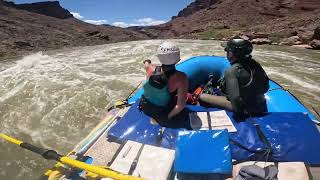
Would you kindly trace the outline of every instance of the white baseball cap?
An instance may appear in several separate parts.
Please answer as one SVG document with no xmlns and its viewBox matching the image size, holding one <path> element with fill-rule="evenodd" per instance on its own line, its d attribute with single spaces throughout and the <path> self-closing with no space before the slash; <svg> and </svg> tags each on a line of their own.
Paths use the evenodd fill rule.
<svg viewBox="0 0 320 180">
<path fill-rule="evenodd" d="M 180 51 L 176 44 L 173 44 L 175 43 L 168 41 L 164 41 L 159 47 L 157 51 L 157 56 L 160 62 L 165 65 L 172 65 L 178 63 L 180 60 Z"/>
</svg>

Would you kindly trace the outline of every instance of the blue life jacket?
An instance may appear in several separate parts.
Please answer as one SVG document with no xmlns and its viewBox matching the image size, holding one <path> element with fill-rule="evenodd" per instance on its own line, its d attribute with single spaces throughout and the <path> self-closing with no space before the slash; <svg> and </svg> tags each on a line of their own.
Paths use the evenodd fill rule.
<svg viewBox="0 0 320 180">
<path fill-rule="evenodd" d="M 168 89 L 168 77 L 162 72 L 161 71 L 161 67 L 159 66 L 157 66 L 155 70 L 143 87 L 144 89 L 144 97 L 150 102 L 155 105 L 165 107 L 168 105 L 171 100 L 171 95 Z"/>
</svg>

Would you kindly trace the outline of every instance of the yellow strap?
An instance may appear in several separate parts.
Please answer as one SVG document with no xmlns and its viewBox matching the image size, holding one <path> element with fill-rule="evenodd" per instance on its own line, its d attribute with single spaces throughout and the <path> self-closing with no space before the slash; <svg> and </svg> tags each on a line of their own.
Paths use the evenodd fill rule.
<svg viewBox="0 0 320 180">
<path fill-rule="evenodd" d="M 99 167 L 86 164 L 86 163 L 75 160 L 69 158 L 64 156 L 65 157 L 60 158 L 60 162 L 61 162 L 64 164 L 79 168 L 93 173 L 97 174 L 102 177 L 107 177 L 115 179 L 124 180 L 142 180 L 142 179 L 137 177 L 121 174 L 121 173 Z"/>
<path fill-rule="evenodd" d="M 8 141 L 18 145 L 22 144 L 23 142 L 8 136 L 4 134 L 0 133 L 0 137 L 4 138 L 4 139 L 8 140 Z"/>
</svg>

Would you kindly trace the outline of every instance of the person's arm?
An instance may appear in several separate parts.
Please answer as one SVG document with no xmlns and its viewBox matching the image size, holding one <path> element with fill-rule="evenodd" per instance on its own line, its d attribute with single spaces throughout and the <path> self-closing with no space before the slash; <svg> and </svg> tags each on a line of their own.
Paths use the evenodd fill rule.
<svg viewBox="0 0 320 180">
<path fill-rule="evenodd" d="M 225 73 L 226 92 L 226 94 L 231 103 L 233 111 L 236 115 L 236 116 L 240 117 L 243 113 L 244 109 L 243 108 L 242 100 L 240 95 L 239 84 L 238 80 L 236 76 L 232 70 L 227 70 Z"/>
<path fill-rule="evenodd" d="M 170 119 L 177 115 L 179 113 L 183 110 L 186 104 L 188 89 L 188 80 L 186 75 L 184 74 L 179 74 L 179 81 L 176 83 L 180 83 L 178 84 L 177 93 L 177 104 L 175 106 L 168 115 L 168 119 Z"/>
</svg>

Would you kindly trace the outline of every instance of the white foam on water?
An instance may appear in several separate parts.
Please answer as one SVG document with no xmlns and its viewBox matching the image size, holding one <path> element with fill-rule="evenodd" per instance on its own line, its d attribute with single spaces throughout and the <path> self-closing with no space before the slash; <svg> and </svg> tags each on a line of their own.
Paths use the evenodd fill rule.
<svg viewBox="0 0 320 180">
<path fill-rule="evenodd" d="M 309 54 L 303 54 L 303 55 L 296 53 L 295 54 L 287 52 L 277 51 L 268 51 L 262 50 L 258 49 L 260 50 L 254 50 L 253 52 L 253 56 L 255 57 L 259 57 L 262 61 L 267 62 L 271 59 L 280 63 L 284 62 L 286 65 L 290 65 L 290 62 L 292 65 L 301 66 L 308 66 L 314 69 L 316 69 L 314 66 L 320 67 L 319 64 L 318 60 L 309 56 L 307 55 Z"/>
<path fill-rule="evenodd" d="M 311 90 L 315 92 L 320 92 L 320 86 L 317 84 L 316 84 L 313 82 L 308 83 L 307 80 L 308 79 L 302 79 L 296 76 L 284 73 L 286 71 L 282 69 L 279 69 L 277 72 L 276 68 L 269 68 L 265 67 L 264 69 L 267 71 L 268 75 L 276 75 L 286 79 L 292 82 L 301 87 L 310 89 Z"/>
<path fill-rule="evenodd" d="M 4 94 L 0 96 L 0 103 L 5 103 L 3 102 L 14 96 L 24 88 L 27 83 L 25 80 L 25 82 L 17 83 L 19 84 L 15 86 L 11 89 L 9 91 L 3 92 Z"/>
<path fill-rule="evenodd" d="M 39 63 L 39 59 L 45 59 L 48 57 L 44 57 L 42 54 L 42 52 L 40 52 L 38 53 L 24 57 L 24 58 L 16 62 L 15 66 L 12 66 L 1 72 L 0 71 L 0 75 L 8 75 L 12 73 L 16 73 L 20 72 L 24 70 L 33 68 L 35 65 Z"/>
<path fill-rule="evenodd" d="M 134 63 L 137 61 L 135 59 L 131 59 L 133 60 L 122 61 L 118 64 L 120 65 L 124 65 Z"/>
</svg>

